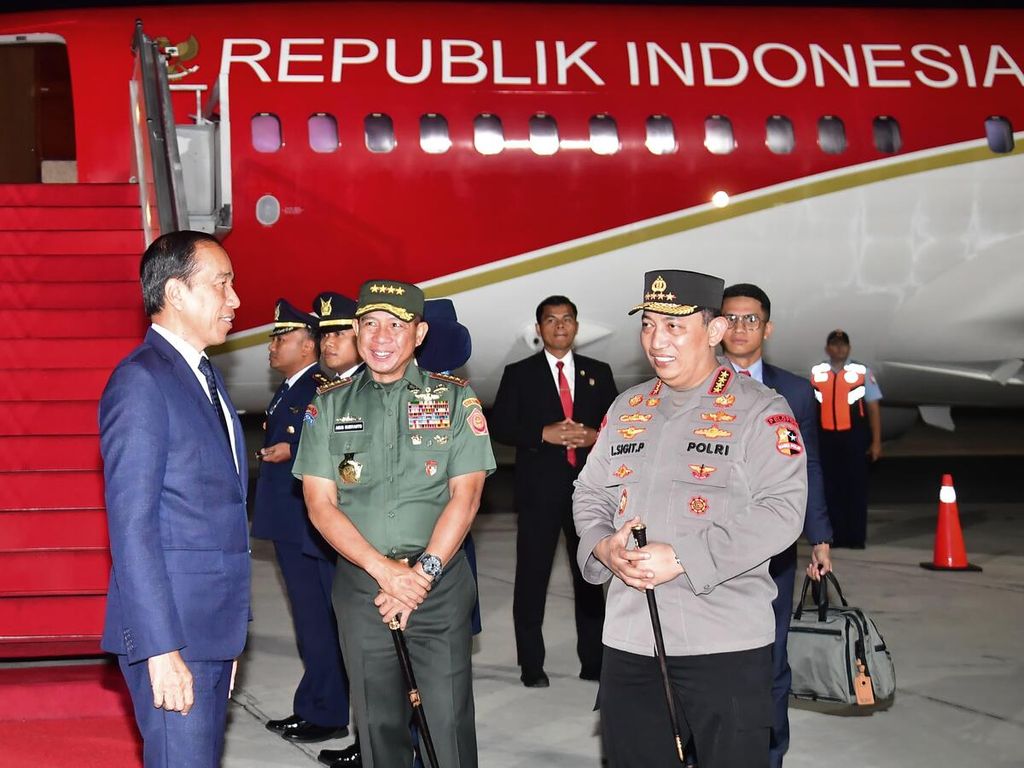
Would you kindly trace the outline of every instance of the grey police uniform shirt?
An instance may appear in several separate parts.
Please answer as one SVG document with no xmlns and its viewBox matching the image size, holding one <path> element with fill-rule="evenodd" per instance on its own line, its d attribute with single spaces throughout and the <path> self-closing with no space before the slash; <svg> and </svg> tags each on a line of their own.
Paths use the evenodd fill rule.
<svg viewBox="0 0 1024 768">
<path fill-rule="evenodd" d="M 686 573 L 656 588 L 667 654 L 674 656 L 742 651 L 773 643 L 775 585 L 769 573 L 769 558 L 790 546 L 801 534 L 807 495 L 806 461 L 797 423 L 783 397 L 723 364 L 699 387 L 684 391 L 672 390 L 657 378 L 623 392 L 612 404 L 592 453 L 575 484 L 573 511 L 580 542 L 577 557 L 585 580 L 602 584 L 613 575 L 592 553 L 597 543 L 637 515 L 646 524 L 648 541 L 670 543 Z M 609 586 L 603 641 L 608 647 L 653 657 L 654 639 L 645 595 L 615 577 Z"/>
</svg>

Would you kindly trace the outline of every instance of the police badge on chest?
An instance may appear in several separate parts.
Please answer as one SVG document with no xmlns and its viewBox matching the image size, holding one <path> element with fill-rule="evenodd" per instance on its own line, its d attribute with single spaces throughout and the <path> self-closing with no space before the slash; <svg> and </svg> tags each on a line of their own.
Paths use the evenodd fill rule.
<svg viewBox="0 0 1024 768">
<path fill-rule="evenodd" d="M 338 470 L 341 481 L 345 484 L 355 484 L 359 482 L 362 470 L 362 464 L 354 459 L 354 453 L 346 453 L 342 461 L 339 463 Z"/>
</svg>

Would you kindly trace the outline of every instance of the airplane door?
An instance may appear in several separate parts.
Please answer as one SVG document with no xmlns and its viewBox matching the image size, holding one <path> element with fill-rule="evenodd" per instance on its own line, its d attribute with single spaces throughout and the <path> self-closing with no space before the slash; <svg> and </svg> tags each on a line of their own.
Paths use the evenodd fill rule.
<svg viewBox="0 0 1024 768">
<path fill-rule="evenodd" d="M 5 75 L 0 80 L 0 127 L 3 149 L 0 153 L 0 183 L 34 183 L 42 181 L 74 182 L 78 179 L 75 167 L 75 138 L 70 74 L 66 47 L 53 35 L 20 35 L 13 38 L 0 38 L 0 71 Z"/>
</svg>

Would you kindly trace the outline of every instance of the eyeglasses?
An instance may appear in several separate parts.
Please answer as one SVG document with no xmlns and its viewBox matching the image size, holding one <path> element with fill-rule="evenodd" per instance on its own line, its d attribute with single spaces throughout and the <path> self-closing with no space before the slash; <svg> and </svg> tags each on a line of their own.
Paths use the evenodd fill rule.
<svg viewBox="0 0 1024 768">
<path fill-rule="evenodd" d="M 739 315 L 733 314 L 722 315 L 728 322 L 730 328 L 734 328 L 739 325 L 748 330 L 756 330 L 762 325 L 762 320 L 760 316 L 756 314 Z"/>
</svg>

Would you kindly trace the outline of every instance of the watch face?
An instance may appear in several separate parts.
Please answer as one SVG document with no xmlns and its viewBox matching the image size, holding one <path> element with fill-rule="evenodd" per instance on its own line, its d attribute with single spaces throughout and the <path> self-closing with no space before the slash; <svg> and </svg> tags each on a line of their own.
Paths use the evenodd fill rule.
<svg viewBox="0 0 1024 768">
<path fill-rule="evenodd" d="M 440 575 L 442 569 L 440 559 L 434 555 L 426 554 L 421 557 L 420 562 L 425 573 L 430 576 L 435 578 Z"/>
</svg>

